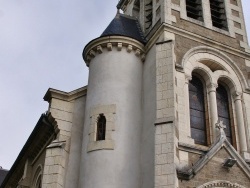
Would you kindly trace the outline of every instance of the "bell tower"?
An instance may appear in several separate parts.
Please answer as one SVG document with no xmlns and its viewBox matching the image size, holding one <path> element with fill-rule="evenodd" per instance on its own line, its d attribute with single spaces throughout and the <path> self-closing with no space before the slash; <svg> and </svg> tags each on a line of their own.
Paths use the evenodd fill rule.
<svg viewBox="0 0 250 188">
<path fill-rule="evenodd" d="M 232 0 L 228 1 L 220 0 L 173 0 L 122 0 L 118 3 L 117 7 L 123 10 L 125 14 L 137 17 L 140 23 L 145 34 L 149 39 L 162 24 L 166 26 L 173 27 L 200 35 L 209 37 L 207 34 L 197 29 L 197 27 L 193 27 L 194 24 L 208 30 L 211 30 L 237 39 L 240 43 L 240 47 L 249 52 L 249 48 L 247 44 L 247 37 L 245 24 L 243 15 L 242 8 L 241 0 Z"/>
</svg>

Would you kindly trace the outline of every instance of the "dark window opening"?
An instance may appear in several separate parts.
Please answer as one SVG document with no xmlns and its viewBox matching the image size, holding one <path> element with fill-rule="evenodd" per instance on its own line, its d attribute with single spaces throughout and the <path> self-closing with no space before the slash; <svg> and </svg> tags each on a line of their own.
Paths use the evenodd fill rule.
<svg viewBox="0 0 250 188">
<path fill-rule="evenodd" d="M 213 26 L 224 30 L 228 30 L 227 22 L 226 13 L 225 7 L 224 0 L 210 0 L 210 4 L 211 16 Z"/>
<path fill-rule="evenodd" d="M 187 16 L 194 19 L 198 20 L 203 21 L 203 17 L 202 6 L 201 0 L 186 0 L 186 6 Z"/>
<path fill-rule="evenodd" d="M 226 125 L 226 129 L 224 130 L 226 134 L 228 140 L 231 144 L 233 143 L 232 136 L 231 121 L 230 112 L 230 108 L 228 96 L 227 90 L 220 84 L 219 84 L 217 89 L 216 92 L 217 105 L 218 113 L 218 119 L 219 121 L 223 121 L 223 124 Z"/>
<path fill-rule="evenodd" d="M 152 8 L 153 10 L 153 4 L 152 0 L 150 0 L 146 2 L 145 7 L 145 29 L 147 30 L 151 28 L 153 19 L 153 13 Z"/>
<path fill-rule="evenodd" d="M 96 137 L 96 141 L 105 140 L 106 126 L 106 119 L 104 115 L 103 114 L 99 114 L 97 121 L 97 130 Z"/>
<path fill-rule="evenodd" d="M 197 77 L 192 75 L 192 79 L 189 83 L 189 93 L 190 113 L 190 120 L 191 132 L 191 136 L 194 140 L 196 144 L 205 145 L 207 145 L 207 141 L 206 112 L 205 108 L 204 91 L 203 84 L 201 80 Z"/>
<path fill-rule="evenodd" d="M 139 21 L 140 15 L 140 0 L 136 0 L 134 4 L 132 15 L 138 19 Z"/>
</svg>

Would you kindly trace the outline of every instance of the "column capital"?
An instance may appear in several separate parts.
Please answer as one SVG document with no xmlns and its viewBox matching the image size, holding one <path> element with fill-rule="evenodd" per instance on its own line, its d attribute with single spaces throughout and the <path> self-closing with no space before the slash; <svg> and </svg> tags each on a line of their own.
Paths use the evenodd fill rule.
<svg viewBox="0 0 250 188">
<path fill-rule="evenodd" d="M 208 93 L 212 92 L 216 92 L 216 88 L 218 87 L 218 84 L 214 83 L 211 83 L 211 84 L 207 86 L 208 89 Z"/>
<path fill-rule="evenodd" d="M 242 100 L 242 93 L 240 92 L 236 92 L 238 91 L 235 92 L 232 94 L 234 101 L 241 100 Z"/>
<path fill-rule="evenodd" d="M 185 84 L 189 84 L 189 81 L 192 80 L 192 76 L 187 74 L 185 74 Z"/>
</svg>

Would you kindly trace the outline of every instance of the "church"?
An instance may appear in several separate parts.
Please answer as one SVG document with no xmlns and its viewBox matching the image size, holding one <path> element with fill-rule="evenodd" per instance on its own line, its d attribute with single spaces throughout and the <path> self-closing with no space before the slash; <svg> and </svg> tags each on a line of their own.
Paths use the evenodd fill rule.
<svg viewBox="0 0 250 188">
<path fill-rule="evenodd" d="M 89 69 L 88 85 L 70 92 L 66 92 L 49 88 L 43 99 L 48 102 L 48 111 L 40 117 L 32 132 L 2 184 L 0 188 L 194 188 L 223 188 L 250 188 L 250 48 L 248 42 L 242 8 L 241 0 L 120 0 L 117 5 L 117 14 L 100 36 L 92 40 L 84 47 L 82 56 Z"/>
</svg>

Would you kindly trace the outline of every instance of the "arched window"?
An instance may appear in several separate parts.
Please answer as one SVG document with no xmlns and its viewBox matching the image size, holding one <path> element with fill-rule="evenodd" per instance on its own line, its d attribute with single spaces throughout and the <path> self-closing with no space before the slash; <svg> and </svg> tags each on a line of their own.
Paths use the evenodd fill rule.
<svg viewBox="0 0 250 188">
<path fill-rule="evenodd" d="M 40 175 L 37 180 L 36 185 L 36 187 L 34 188 L 42 188 L 42 178 L 41 177 L 43 176 Z"/>
<path fill-rule="evenodd" d="M 39 165 L 36 170 L 33 178 L 32 188 L 41 188 L 42 186 L 42 168 L 43 170 L 42 165 Z"/>
<path fill-rule="evenodd" d="M 204 90 L 203 85 L 201 81 L 198 77 L 192 75 L 192 79 L 189 83 L 189 93 L 190 113 L 190 120 L 191 132 L 191 136 L 194 140 L 196 144 L 207 145 L 207 140 L 206 121 L 206 117 L 205 113 L 206 113 L 205 109 L 204 94 Z"/>
<path fill-rule="evenodd" d="M 226 125 L 225 133 L 226 133 L 227 138 L 230 143 L 233 143 L 232 136 L 232 132 L 231 123 L 230 118 L 231 120 L 230 114 L 229 107 L 229 102 L 227 90 L 220 84 L 219 84 L 217 89 L 216 92 L 217 103 L 218 115 L 218 119 L 219 121 L 223 121 L 223 124 Z"/>
<path fill-rule="evenodd" d="M 97 128 L 96 137 L 96 141 L 105 140 L 106 124 L 106 119 L 104 115 L 103 114 L 99 114 L 97 121 Z"/>
<path fill-rule="evenodd" d="M 210 4 L 211 16 L 213 26 L 221 29 L 228 30 L 227 21 L 226 13 L 225 4 L 224 0 L 210 0 Z"/>
</svg>

